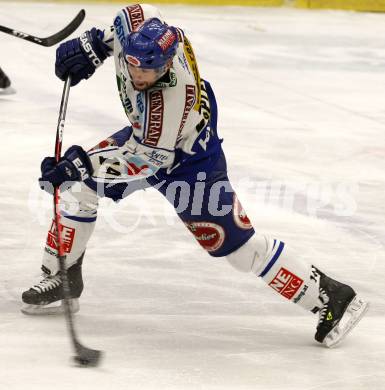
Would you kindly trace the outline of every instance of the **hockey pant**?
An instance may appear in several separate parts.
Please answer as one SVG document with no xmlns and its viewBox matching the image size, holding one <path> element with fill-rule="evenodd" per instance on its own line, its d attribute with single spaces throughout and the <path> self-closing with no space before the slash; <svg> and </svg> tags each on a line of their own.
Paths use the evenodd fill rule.
<svg viewBox="0 0 385 390">
<path fill-rule="evenodd" d="M 194 179 L 175 176 L 164 176 L 160 179 L 153 176 L 145 180 L 111 186 L 104 190 L 104 195 L 116 200 L 139 189 L 152 186 L 162 193 L 174 207 L 179 217 L 201 246 L 213 257 L 225 257 L 230 264 L 239 271 L 252 273 L 260 277 L 271 287 L 283 297 L 297 303 L 308 311 L 321 305 L 319 298 L 319 281 L 312 271 L 312 266 L 301 261 L 300 256 L 281 241 L 255 232 L 228 179 L 225 157 L 222 150 L 214 165 L 205 171 L 199 172 Z M 67 267 L 72 266 L 85 250 L 96 223 L 99 194 L 84 183 L 78 183 L 61 195 L 62 234 L 67 263 Z M 43 267 L 55 275 L 58 271 L 57 257 L 56 227 L 52 222 L 48 235 L 43 258 Z"/>
</svg>

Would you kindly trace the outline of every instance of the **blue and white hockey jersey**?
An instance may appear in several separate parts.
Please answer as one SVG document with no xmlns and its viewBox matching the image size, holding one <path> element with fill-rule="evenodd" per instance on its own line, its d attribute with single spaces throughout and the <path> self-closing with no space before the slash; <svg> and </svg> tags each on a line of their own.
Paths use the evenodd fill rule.
<svg viewBox="0 0 385 390">
<path fill-rule="evenodd" d="M 134 30 L 146 19 L 156 17 L 163 21 L 158 9 L 153 6 L 145 4 L 137 4 L 126 7 L 118 12 L 110 29 L 104 30 L 103 42 L 110 48 L 110 54 L 114 57 L 118 88 L 122 104 L 131 126 L 124 143 L 117 144 L 113 136 L 89 152 L 95 171 L 93 177 L 94 181 L 128 181 L 145 178 L 155 174 L 162 175 L 181 171 L 188 161 L 188 170 L 198 171 L 200 166 L 206 164 L 210 156 L 219 153 L 220 142 L 216 134 L 217 109 L 214 95 L 209 84 L 200 77 L 197 62 L 191 44 L 182 30 L 178 29 L 179 45 L 169 73 L 148 90 L 140 91 L 134 89 L 122 52 L 122 43 L 127 34 Z"/>
</svg>

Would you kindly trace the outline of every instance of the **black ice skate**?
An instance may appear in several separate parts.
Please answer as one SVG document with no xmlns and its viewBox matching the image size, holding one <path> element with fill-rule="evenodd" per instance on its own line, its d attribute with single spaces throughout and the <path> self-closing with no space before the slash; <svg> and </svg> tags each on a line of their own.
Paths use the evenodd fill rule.
<svg viewBox="0 0 385 390">
<path fill-rule="evenodd" d="M 320 284 L 319 289 L 320 293 L 319 297 L 323 304 L 323 306 L 319 308 L 319 320 L 315 337 L 316 341 L 322 343 L 328 347 L 332 347 L 339 343 L 354 327 L 360 320 L 368 309 L 368 303 L 357 297 L 355 291 L 349 286 L 341 283 L 328 277 L 313 266 L 315 272 L 320 278 Z"/>
<path fill-rule="evenodd" d="M 22 299 L 24 305 L 21 310 L 25 314 L 35 315 L 58 314 L 63 313 L 64 309 L 60 303 L 63 298 L 62 283 L 60 275 L 60 272 L 53 276 L 50 275 L 43 270 L 43 278 L 40 282 L 22 293 Z M 67 270 L 68 279 L 71 295 L 70 303 L 72 312 L 77 312 L 79 309 L 79 304 L 78 299 L 83 291 L 82 266 L 83 254 L 77 262 Z"/>
</svg>

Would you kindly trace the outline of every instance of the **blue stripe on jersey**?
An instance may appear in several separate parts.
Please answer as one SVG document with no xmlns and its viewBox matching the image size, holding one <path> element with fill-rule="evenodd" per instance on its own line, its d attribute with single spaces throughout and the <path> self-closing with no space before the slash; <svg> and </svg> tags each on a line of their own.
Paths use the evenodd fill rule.
<svg viewBox="0 0 385 390">
<path fill-rule="evenodd" d="M 284 245 L 286 245 L 282 242 L 280 242 L 278 248 L 273 257 L 265 268 L 261 273 L 259 276 L 262 277 L 264 277 L 270 270 L 274 264 L 278 259 L 280 255 L 284 248 Z"/>
</svg>

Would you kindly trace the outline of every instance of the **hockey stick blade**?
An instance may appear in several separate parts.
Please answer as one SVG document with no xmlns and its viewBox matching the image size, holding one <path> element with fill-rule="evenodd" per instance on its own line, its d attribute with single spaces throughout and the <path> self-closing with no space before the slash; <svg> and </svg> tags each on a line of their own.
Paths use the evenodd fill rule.
<svg viewBox="0 0 385 390">
<path fill-rule="evenodd" d="M 75 328 L 74 318 L 71 311 L 69 295 L 70 295 L 70 290 L 68 278 L 65 266 L 65 256 L 59 255 L 59 268 L 61 273 L 61 277 L 63 290 L 63 303 L 66 322 L 72 344 L 76 355 L 73 359 L 78 367 L 96 367 L 99 363 L 102 355 L 101 351 L 88 348 L 83 345 L 79 342 Z M 60 226 L 57 213 L 58 197 L 57 199 L 59 189 L 55 189 L 55 219 L 57 226 Z M 66 84 L 70 85 L 70 77 L 66 80 Z M 61 238 L 58 237 L 58 242 L 61 246 Z M 59 142 L 60 137 L 58 139 Z"/>
<path fill-rule="evenodd" d="M 83 21 L 85 17 L 85 11 L 83 8 L 68 25 L 58 32 L 48 37 L 42 38 L 37 37 L 17 30 L 0 25 L 0 31 L 31 42 L 47 47 L 53 46 L 66 38 L 74 32 L 80 25 Z"/>
<path fill-rule="evenodd" d="M 78 342 L 76 342 L 76 349 L 77 355 L 73 357 L 74 360 L 77 365 L 81 367 L 96 367 L 99 363 L 103 355 L 101 351 L 88 348 L 84 346 Z"/>
</svg>

